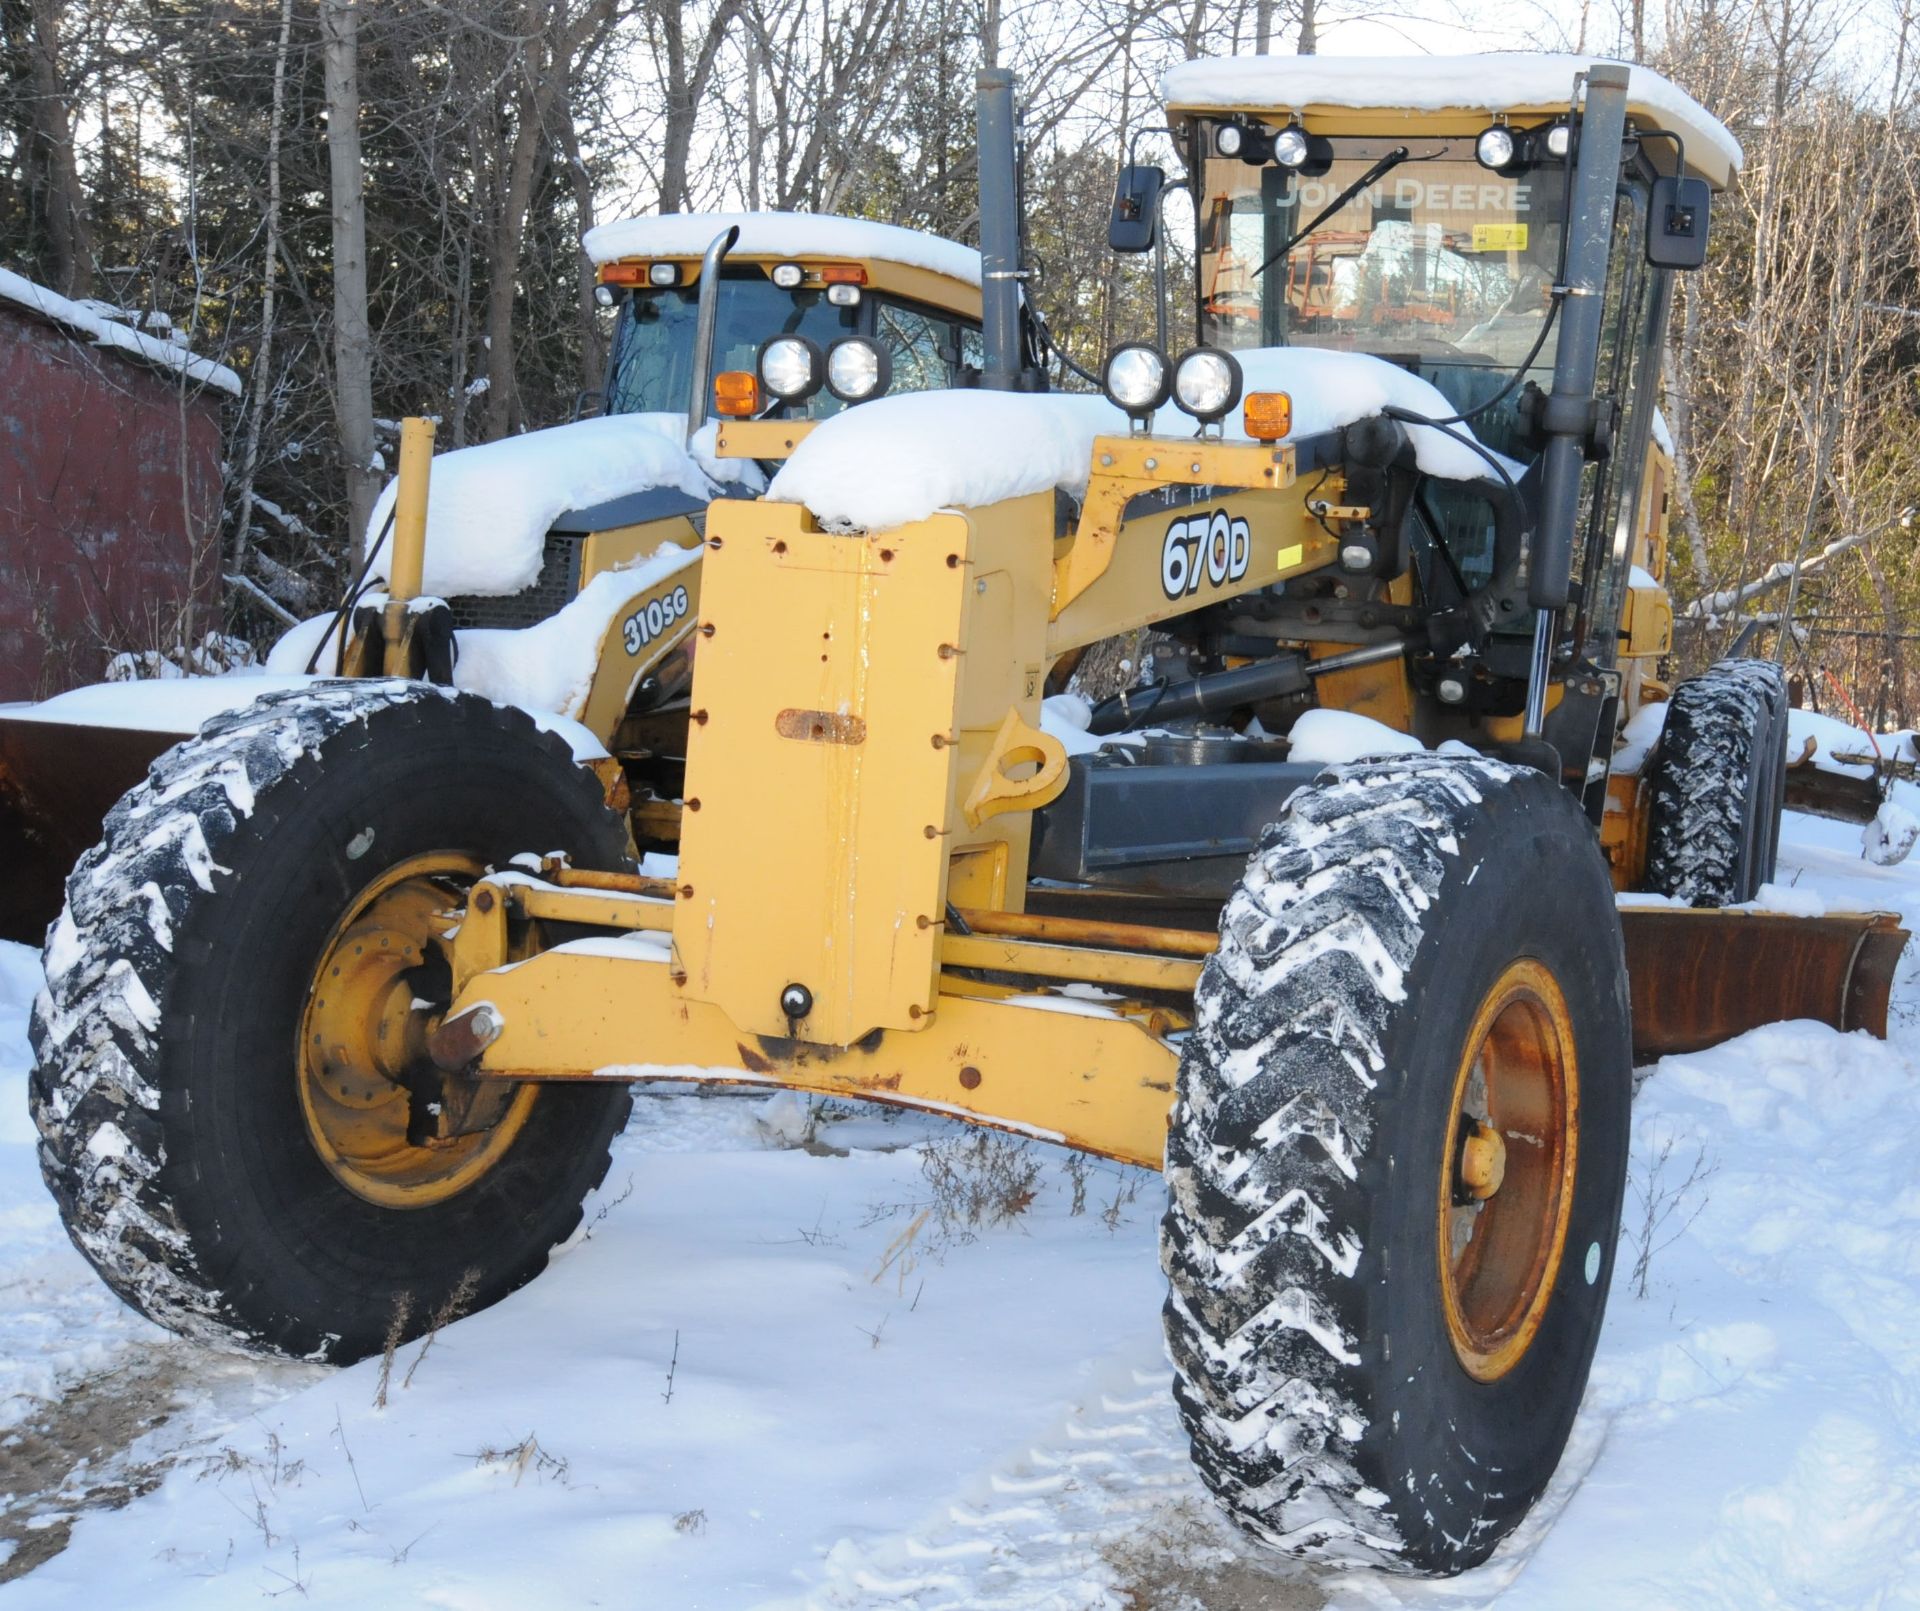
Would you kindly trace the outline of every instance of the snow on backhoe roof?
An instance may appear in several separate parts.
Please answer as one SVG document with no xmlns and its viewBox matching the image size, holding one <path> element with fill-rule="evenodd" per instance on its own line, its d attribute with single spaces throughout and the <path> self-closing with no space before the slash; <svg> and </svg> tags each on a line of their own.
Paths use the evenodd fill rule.
<svg viewBox="0 0 1920 1611">
<path fill-rule="evenodd" d="M 726 228 L 737 225 L 741 232 L 733 255 L 878 260 L 932 271 L 977 287 L 982 282 L 979 251 L 928 233 L 874 221 L 821 214 L 764 212 L 670 214 L 632 217 L 598 226 L 584 235 L 583 248 L 596 264 L 628 257 L 699 257 Z"/>
<path fill-rule="evenodd" d="M 880 531 L 920 520 L 943 508 L 977 507 L 1057 487 L 1079 496 L 1087 489 L 1093 440 L 1101 434 L 1126 435 L 1127 417 L 1102 396 L 1028 394 L 956 390 L 898 395 L 849 409 L 822 422 L 802 441 L 768 487 L 769 500 L 803 503 L 819 521 L 835 526 Z M 1365 354 L 1304 348 L 1271 348 L 1237 352 L 1247 391 L 1287 391 L 1293 400 L 1293 438 L 1326 432 L 1378 413 L 1389 404 L 1442 420 L 1456 412 L 1434 386 L 1396 365 Z M 1411 434 L 1420 468 L 1444 480 L 1492 479 L 1495 472 L 1477 450 L 1433 428 L 1412 426 Z M 1160 434 L 1190 436 L 1195 422 L 1169 405 L 1154 422 Z M 1237 410 L 1226 422 L 1228 436 L 1245 440 Z M 1502 461 L 1516 480 L 1523 467 Z"/>
<path fill-rule="evenodd" d="M 1161 97 L 1168 106 L 1189 109 L 1405 108 L 1418 111 L 1469 110 L 1493 113 L 1567 105 L 1573 90 L 1573 76 L 1606 58 L 1546 53 L 1517 52 L 1442 56 L 1365 57 L 1261 56 L 1198 59 L 1175 65 L 1161 77 Z M 1741 146 L 1722 123 L 1683 90 L 1645 66 L 1632 65 L 1629 86 L 1629 108 L 1684 139 L 1699 159 L 1709 152 L 1734 173 L 1742 166 Z"/>
</svg>

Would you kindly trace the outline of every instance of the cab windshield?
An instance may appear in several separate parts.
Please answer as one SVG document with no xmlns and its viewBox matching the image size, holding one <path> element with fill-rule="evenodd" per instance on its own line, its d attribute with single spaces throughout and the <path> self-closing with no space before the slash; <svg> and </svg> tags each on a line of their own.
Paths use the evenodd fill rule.
<svg viewBox="0 0 1920 1611">
<path fill-rule="evenodd" d="M 982 363 L 977 323 L 868 290 L 855 304 L 837 305 L 828 301 L 823 287 L 778 288 L 759 268 L 723 269 L 716 321 L 713 372 L 755 369 L 761 344 L 779 334 L 800 334 L 825 349 L 844 336 L 867 335 L 879 340 L 891 352 L 893 393 L 951 386 L 958 365 Z M 697 285 L 636 289 L 618 308 L 605 410 L 611 414 L 687 411 L 692 380 L 698 300 Z M 807 417 L 822 417 L 844 406 L 823 389 L 804 405 Z"/>
<path fill-rule="evenodd" d="M 653 412 L 684 413 L 688 406 L 694 360 L 698 285 L 637 289 L 619 308 L 606 410 L 610 414 Z M 822 288 L 781 289 L 759 270 L 723 271 L 715 332 L 714 371 L 753 370 L 761 343 L 781 333 L 802 333 L 823 347 L 858 330 L 859 307 L 830 305 Z"/>
<path fill-rule="evenodd" d="M 1472 139 L 1337 139 L 1330 171 L 1311 177 L 1212 153 L 1212 127 L 1203 125 L 1198 259 L 1201 341 L 1230 348 L 1301 345 L 1373 353 L 1417 370 L 1462 407 L 1501 387 L 1542 335 L 1558 268 L 1564 201 L 1564 168 L 1552 164 L 1513 177 L 1491 172 L 1474 160 Z M 1327 213 L 1370 169 L 1404 145 L 1408 154 Z M 1550 333 L 1530 365 L 1529 374 L 1551 374 L 1555 342 Z"/>
</svg>

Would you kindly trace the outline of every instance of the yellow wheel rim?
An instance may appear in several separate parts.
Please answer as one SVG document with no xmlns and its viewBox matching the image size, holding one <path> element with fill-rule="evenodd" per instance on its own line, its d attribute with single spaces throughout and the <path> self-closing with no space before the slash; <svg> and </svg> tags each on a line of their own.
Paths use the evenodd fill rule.
<svg viewBox="0 0 1920 1611">
<path fill-rule="evenodd" d="M 1450 1337 L 1463 1369 L 1483 1383 L 1501 1379 L 1523 1359 L 1545 1320 L 1564 1249 L 1574 1193 L 1578 1132 L 1578 1079 L 1570 1014 L 1558 982 L 1542 964 L 1524 959 L 1510 965 L 1483 999 L 1467 1038 L 1452 1092 L 1450 1118 L 1438 1176 L 1439 1279 Z"/>
<path fill-rule="evenodd" d="M 418 1208 L 443 1202 L 473 1184 L 504 1156 L 523 1127 L 539 1092 L 535 1085 L 484 1085 L 461 1117 L 462 1134 L 409 1140 L 416 1099 L 402 1081 L 408 1070 L 430 1068 L 425 1045 L 445 1006 L 417 999 L 415 970 L 431 962 L 448 924 L 483 867 L 471 857 L 444 851 L 412 858 L 391 868 L 359 893 L 328 937 L 314 971 L 296 1045 L 297 1083 L 309 1138 L 330 1173 L 356 1195 L 386 1208 Z"/>
</svg>

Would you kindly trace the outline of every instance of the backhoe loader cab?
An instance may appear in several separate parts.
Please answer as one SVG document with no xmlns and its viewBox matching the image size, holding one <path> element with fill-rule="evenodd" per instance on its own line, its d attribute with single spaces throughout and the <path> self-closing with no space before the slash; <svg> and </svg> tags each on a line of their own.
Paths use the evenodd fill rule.
<svg viewBox="0 0 1920 1611">
<path fill-rule="evenodd" d="M 710 498 L 753 495 L 762 479 L 750 460 L 715 460 L 701 435 L 715 416 L 819 417 L 845 405 L 826 388 L 797 408 L 764 393 L 717 400 L 712 377 L 724 371 L 753 371 L 758 347 L 774 334 L 804 335 L 822 350 L 866 342 L 883 357 L 890 394 L 970 383 L 982 366 L 980 260 L 975 249 L 919 232 L 838 216 L 757 213 L 647 216 L 606 223 L 585 238 L 613 324 L 606 386 L 582 411 L 606 415 L 442 456 L 412 600 L 388 632 L 391 491 L 364 537 L 370 565 L 351 606 L 290 631 L 268 656 L 275 677 L 402 671 L 436 678 L 589 730 L 575 738 L 632 754 L 661 740 L 640 730 L 652 710 L 684 699 L 697 579 L 669 571 L 653 589 L 637 585 L 666 546 L 696 555 Z M 172 684 L 83 689 L 0 719 L 0 937 L 36 943 L 57 914 L 67 870 L 97 838 L 104 813 L 154 758 L 216 711 L 248 702 L 268 686 L 232 678 L 215 687 Z M 677 740 L 646 778 L 634 777 L 641 806 L 677 788 Z"/>
<path fill-rule="evenodd" d="M 759 347 L 772 336 L 803 335 L 824 349 L 850 336 L 871 339 L 889 351 L 893 393 L 963 385 L 982 368 L 979 257 L 971 248 L 896 226 L 825 215 L 758 213 L 639 216 L 589 231 L 584 247 L 597 266 L 599 300 L 616 311 L 602 408 L 612 414 L 685 411 L 699 362 L 709 362 L 708 374 L 755 371 Z M 731 228 L 740 233 L 721 263 L 711 343 L 698 340 L 703 259 L 717 232 Z M 822 417 L 845 405 L 824 389 L 807 403 L 804 417 Z"/>
<path fill-rule="evenodd" d="M 721 339 L 712 395 L 742 408 L 710 438 L 707 463 L 772 472 L 761 495 L 714 498 L 681 537 L 593 580 L 618 606 L 539 641 L 552 666 L 581 644 L 586 721 L 611 752 L 583 768 L 563 735 L 498 700 L 400 675 L 303 683 L 217 717 L 154 763 L 69 879 L 33 1027 L 44 1170 L 75 1242 L 128 1301 L 173 1329 L 251 1350 L 347 1360 L 381 1347 L 401 1293 L 426 1317 L 455 1285 L 487 1304 L 534 1276 L 603 1173 L 635 1081 L 698 1081 L 908 1104 L 1166 1171 L 1165 1322 L 1178 1405 L 1203 1480 L 1248 1532 L 1295 1556 L 1443 1574 L 1483 1561 L 1547 1487 L 1580 1403 L 1616 1257 L 1634 1062 L 1792 1016 L 1882 1032 L 1901 929 L 1874 914 L 1798 919 L 1744 908 L 1774 870 L 1787 722 L 1778 668 L 1739 660 L 1666 690 L 1665 462 L 1648 448 L 1667 294 L 1739 152 L 1706 111 L 1644 68 L 1542 56 L 1399 64 L 1315 57 L 1184 64 L 1165 86 L 1201 206 L 1197 347 L 1180 357 L 1129 341 L 1107 359 L 1103 397 L 1044 395 L 1021 334 L 1011 75 L 980 75 L 981 386 L 883 396 L 812 419 L 822 389 L 844 400 L 885 365 L 818 325 L 805 249 L 782 243 L 743 285 L 777 323 Z M 430 469 L 417 432 L 398 487 L 388 602 L 366 624 L 404 674 L 431 503 L 458 455 Z M 1175 641 L 1172 672 L 1100 703 L 1052 702 L 1086 646 L 1150 625 Z M 639 289 L 720 261 L 697 239 L 596 250 Z M 1666 696 L 1666 732 L 1643 772 L 1614 764 L 1626 713 Z"/>
</svg>

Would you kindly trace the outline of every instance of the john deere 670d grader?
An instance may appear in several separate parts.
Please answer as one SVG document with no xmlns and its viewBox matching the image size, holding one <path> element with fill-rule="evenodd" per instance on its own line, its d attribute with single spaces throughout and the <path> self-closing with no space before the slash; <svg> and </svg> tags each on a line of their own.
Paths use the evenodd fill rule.
<svg viewBox="0 0 1920 1611">
<path fill-rule="evenodd" d="M 984 363 L 980 388 L 886 398 L 883 358 L 770 329 L 755 370 L 718 374 L 719 451 L 778 470 L 764 495 L 713 501 L 696 551 L 641 557 L 630 709 L 593 768 L 523 713 L 428 680 L 414 640 L 429 460 L 403 460 L 387 608 L 363 617 L 368 677 L 309 681 L 217 718 L 154 762 L 75 870 L 47 946 L 32 1092 L 48 1178 L 76 1242 L 118 1292 L 169 1327 L 243 1348 L 346 1361 L 378 1347 L 403 1292 L 423 1316 L 470 1270 L 486 1303 L 526 1283 L 577 1222 L 641 1080 L 747 1085 L 911 1105 L 1165 1170 L 1166 1328 L 1178 1405 L 1206 1484 L 1251 1533 L 1292 1554 L 1443 1574 L 1482 1561 L 1546 1487 L 1580 1402 L 1616 1254 L 1635 1056 L 1703 1044 L 1768 1018 L 1804 1016 L 1881 1031 L 1900 931 L 1874 916 L 1806 920 L 1741 910 L 1773 871 L 1787 725 L 1778 673 L 1743 661 L 1666 689 L 1665 460 L 1649 444 L 1671 277 L 1702 262 L 1712 191 L 1730 182 L 1739 151 L 1707 112 L 1647 70 L 1567 58 L 1495 57 L 1442 65 L 1276 58 L 1183 65 L 1165 87 L 1198 218 L 1197 346 L 1182 357 L 1130 342 L 1105 365 L 1105 399 L 1046 396 L 1022 355 L 1010 81 L 981 80 Z M 1178 673 L 1094 706 L 1077 735 L 1041 712 L 1085 645 L 1151 624 L 1178 646 Z M 1115 197 L 1115 243 L 1150 247 L 1166 175 L 1131 166 Z M 1650 698 L 1670 702 L 1663 740 L 1641 772 L 1613 766 L 1622 723 Z M 869 399 L 820 422 L 804 417 L 824 382 Z M 1336 715 L 1362 736 L 1323 766 Z"/>
</svg>

